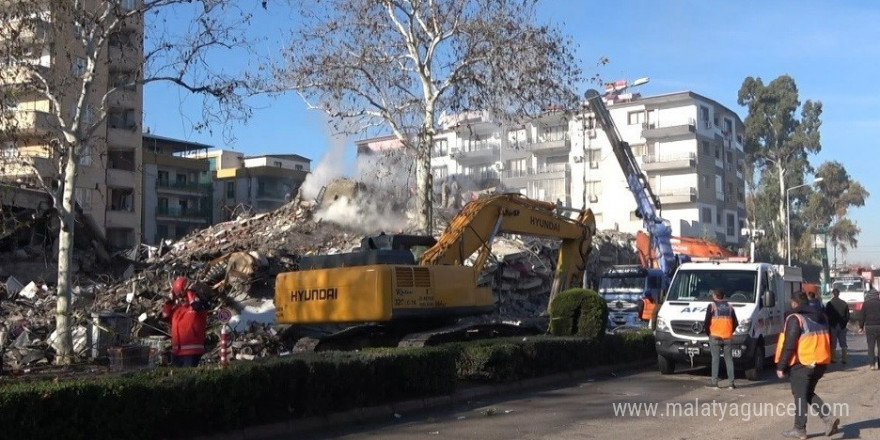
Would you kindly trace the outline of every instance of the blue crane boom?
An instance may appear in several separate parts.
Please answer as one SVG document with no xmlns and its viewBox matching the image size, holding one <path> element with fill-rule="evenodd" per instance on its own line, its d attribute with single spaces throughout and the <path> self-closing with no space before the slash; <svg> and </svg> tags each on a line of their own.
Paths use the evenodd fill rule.
<svg viewBox="0 0 880 440">
<path fill-rule="evenodd" d="M 665 275 L 665 280 L 664 284 L 668 283 L 679 263 L 679 259 L 674 253 L 671 242 L 671 227 L 668 221 L 660 217 L 658 213 L 661 205 L 658 197 L 652 191 L 646 177 L 636 161 L 629 144 L 623 141 L 599 92 L 593 89 L 586 91 L 585 97 L 596 118 L 598 123 L 606 134 L 611 144 L 612 150 L 623 172 L 630 190 L 634 197 L 637 204 L 636 215 L 642 219 L 644 227 L 650 237 L 659 267 Z"/>
</svg>

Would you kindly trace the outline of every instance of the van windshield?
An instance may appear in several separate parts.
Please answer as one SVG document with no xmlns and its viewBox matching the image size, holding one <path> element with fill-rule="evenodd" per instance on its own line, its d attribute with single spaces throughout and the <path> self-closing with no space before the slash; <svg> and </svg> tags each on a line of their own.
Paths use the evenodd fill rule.
<svg viewBox="0 0 880 440">
<path fill-rule="evenodd" d="M 863 280 L 859 279 L 852 279 L 850 280 L 837 280 L 833 281 L 832 285 L 832 289 L 837 289 L 840 291 L 865 291 Z"/>
<path fill-rule="evenodd" d="M 692 301 L 712 301 L 712 289 L 722 288 L 725 294 L 725 299 L 731 302 L 755 303 L 757 271 L 713 270 L 678 270 L 670 287 L 667 300 Z"/>
</svg>

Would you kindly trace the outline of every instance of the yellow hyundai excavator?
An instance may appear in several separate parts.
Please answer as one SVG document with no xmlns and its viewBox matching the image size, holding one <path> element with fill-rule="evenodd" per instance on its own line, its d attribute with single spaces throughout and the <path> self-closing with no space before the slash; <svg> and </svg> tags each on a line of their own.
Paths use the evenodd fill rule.
<svg viewBox="0 0 880 440">
<path fill-rule="evenodd" d="M 318 324 L 371 323 L 371 325 L 354 327 L 327 338 L 307 340 L 300 349 L 319 349 L 315 346 L 325 340 L 350 341 L 380 334 L 396 341 L 395 345 L 423 345 L 453 339 L 463 332 L 474 332 L 473 328 L 452 325 L 457 318 L 488 313 L 494 310 L 495 302 L 490 288 L 476 285 L 480 274 L 491 253 L 493 240 L 501 233 L 557 238 L 561 240 L 550 300 L 560 291 L 581 285 L 587 257 L 596 230 L 592 210 L 571 210 L 552 203 L 533 200 L 511 192 L 471 201 L 452 220 L 439 238 L 408 235 L 383 235 L 365 238 L 360 251 L 344 254 L 301 257 L 298 270 L 277 275 L 275 291 L 276 323 L 281 324 Z M 574 220 L 561 211 L 567 210 L 578 212 Z"/>
</svg>

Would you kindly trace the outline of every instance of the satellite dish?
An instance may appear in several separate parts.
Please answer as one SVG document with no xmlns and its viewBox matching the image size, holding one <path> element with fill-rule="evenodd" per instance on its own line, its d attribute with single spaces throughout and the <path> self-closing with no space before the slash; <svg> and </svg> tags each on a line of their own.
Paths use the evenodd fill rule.
<svg viewBox="0 0 880 440">
<path fill-rule="evenodd" d="M 633 81 L 633 83 L 629 86 L 633 87 L 645 84 L 649 82 L 651 80 L 647 77 L 642 77 L 644 78 L 639 78 Z"/>
</svg>

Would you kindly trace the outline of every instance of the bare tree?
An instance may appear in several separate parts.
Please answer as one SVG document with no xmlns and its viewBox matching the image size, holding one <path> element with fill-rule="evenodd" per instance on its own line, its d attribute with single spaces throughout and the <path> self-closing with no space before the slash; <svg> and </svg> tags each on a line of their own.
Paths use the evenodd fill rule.
<svg viewBox="0 0 880 440">
<path fill-rule="evenodd" d="M 4 96 L 0 127 L 7 142 L 2 174 L 28 176 L 49 192 L 60 221 L 58 265 L 56 328 L 61 340 L 56 362 L 66 364 L 72 360 L 71 321 L 71 267 L 76 203 L 75 191 L 81 164 L 94 161 L 105 165 L 107 158 L 92 146 L 106 143 L 107 124 L 122 124 L 140 136 L 139 110 L 120 115 L 111 113 L 114 103 L 125 94 L 141 94 L 145 83 L 166 80 L 205 98 L 204 112 L 196 128 L 203 128 L 214 122 L 246 117 L 251 113 L 243 100 L 251 90 L 246 75 L 221 72 L 212 67 L 211 56 L 219 50 L 228 51 L 249 47 L 242 29 L 250 20 L 250 14 L 240 9 L 235 0 L 4 0 L 2 8 L 3 23 L 0 27 L 0 85 Z M 108 73 L 108 66 L 120 58 L 131 59 L 132 70 Z"/>
<path fill-rule="evenodd" d="M 360 134 L 376 126 L 390 132 L 415 154 L 418 216 L 418 225 L 426 234 L 431 234 L 433 194 L 430 176 L 430 152 L 441 112 L 484 111 L 501 121 L 521 116 L 533 116 L 552 104 L 576 109 L 577 95 L 572 88 L 582 80 L 581 71 L 572 54 L 570 41 L 554 27 L 536 23 L 537 0 L 298 0 L 301 26 L 291 32 L 292 40 L 277 74 L 282 87 L 298 92 L 310 106 L 326 112 L 334 121 L 337 131 Z"/>
</svg>

